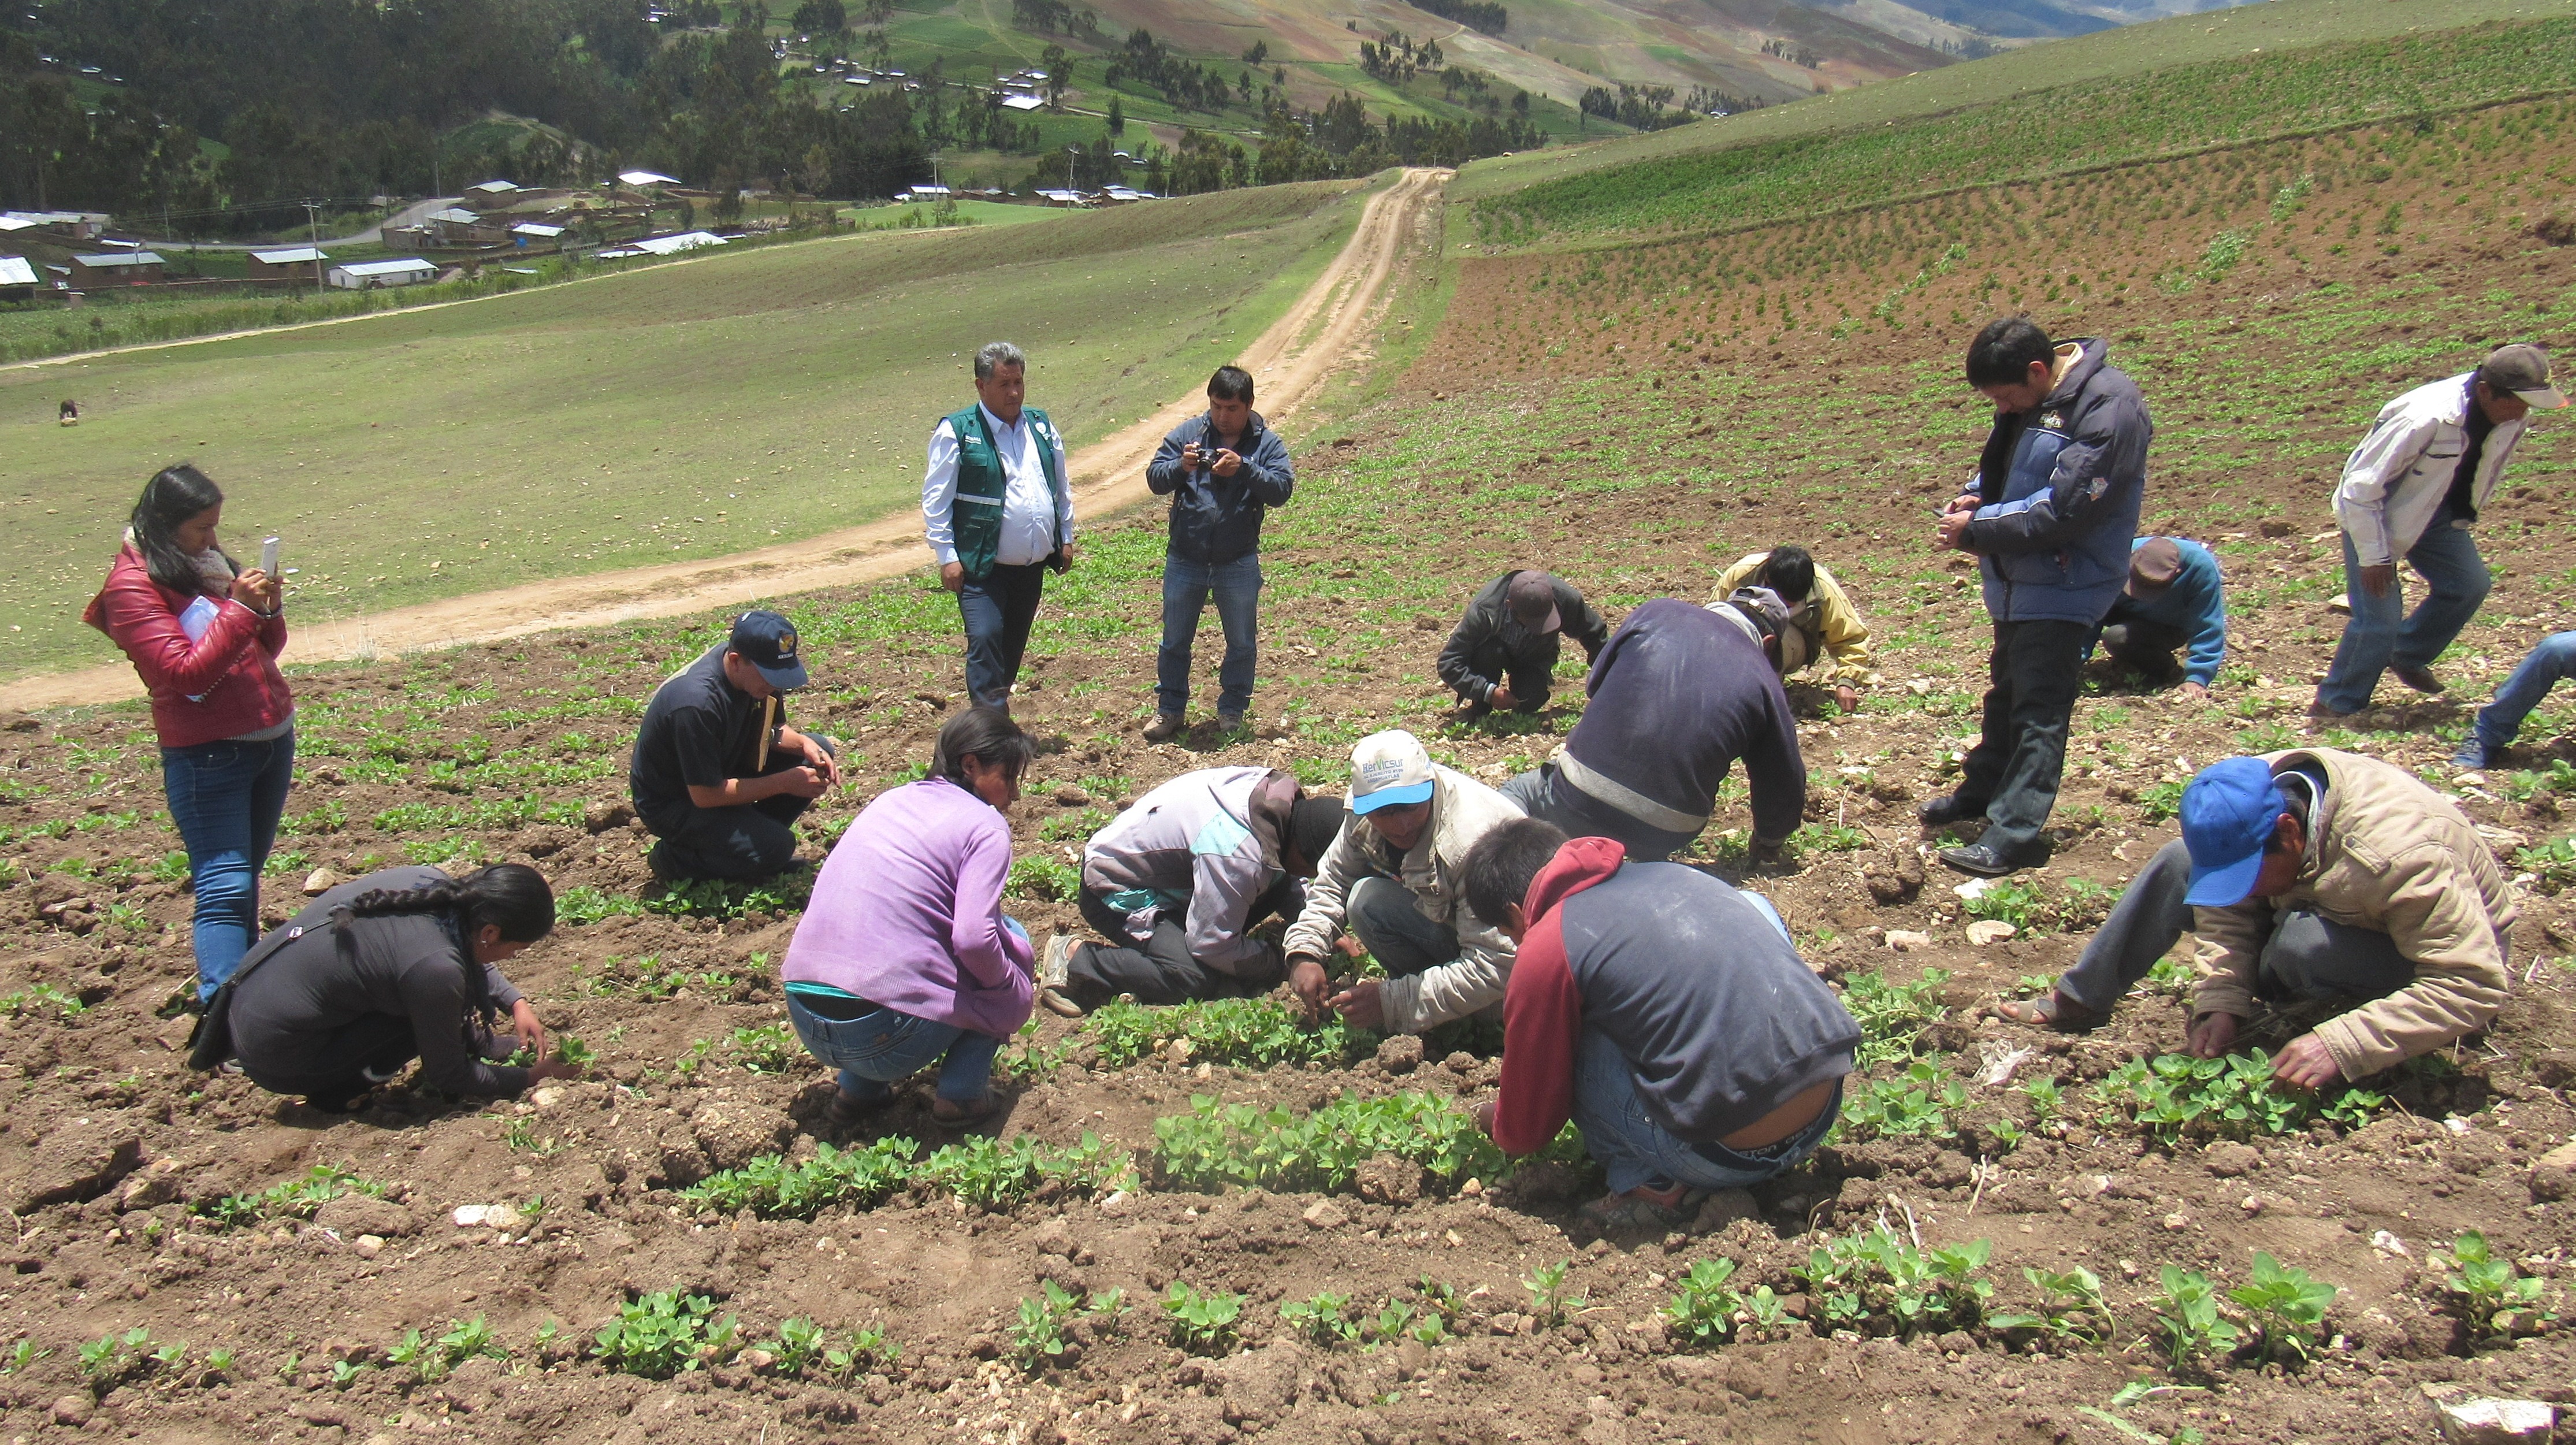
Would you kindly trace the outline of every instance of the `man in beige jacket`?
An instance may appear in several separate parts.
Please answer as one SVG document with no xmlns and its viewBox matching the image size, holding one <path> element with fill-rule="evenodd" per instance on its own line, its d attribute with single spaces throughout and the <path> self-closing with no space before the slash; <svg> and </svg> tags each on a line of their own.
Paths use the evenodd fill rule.
<svg viewBox="0 0 2576 1445">
<path fill-rule="evenodd" d="M 2192 1006 L 2188 1048 L 2202 1058 L 2227 1054 L 2259 1001 L 2330 1014 L 2275 1055 L 2274 1075 L 2302 1088 L 2364 1078 L 2488 1026 L 2507 995 L 2506 935 L 2517 915 L 2505 876 L 2466 816 L 2397 766 L 2353 753 L 2316 749 L 2223 760 L 2195 776 L 2182 801 L 2182 840 L 2167 844 L 2129 886 L 2109 919 L 2047 998 L 2001 1008 L 2007 1018 L 2075 1030 L 2096 1025 L 2188 928 L 2213 947 Z"/>
<path fill-rule="evenodd" d="M 1391 730 L 1364 737 L 1355 747 L 1348 815 L 1307 886 L 1305 907 L 1284 934 L 1289 985 L 1313 1016 L 1329 1003 L 1351 1026 L 1391 1033 L 1415 1033 L 1501 1004 L 1516 947 L 1497 921 L 1478 917 L 1466 901 L 1462 871 L 1467 852 L 1493 826 L 1523 816 L 1521 808 L 1483 783 L 1432 762 L 1422 745 L 1410 732 Z M 1339 946 L 1346 929 L 1385 968 L 1386 979 L 1358 981 L 1328 999 L 1325 958 Z"/>
</svg>

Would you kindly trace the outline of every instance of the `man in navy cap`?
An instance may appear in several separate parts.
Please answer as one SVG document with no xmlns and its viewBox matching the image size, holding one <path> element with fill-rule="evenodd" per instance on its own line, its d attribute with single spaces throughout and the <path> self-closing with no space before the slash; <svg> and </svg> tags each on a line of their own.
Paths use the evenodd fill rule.
<svg viewBox="0 0 2576 1445">
<path fill-rule="evenodd" d="M 659 686 L 644 715 L 630 766 L 632 795 L 638 814 L 659 840 L 648 859 L 654 875 L 665 881 L 689 878 L 748 880 L 773 876 L 790 864 L 797 844 L 791 826 L 815 798 L 841 779 L 830 740 L 801 732 L 785 722 L 783 696 L 809 682 L 793 623 L 775 611 L 757 610 L 741 615 L 727 639 Z"/>
<path fill-rule="evenodd" d="M 2274 1075 L 2302 1088 L 2364 1078 L 2486 1027 L 2507 995 L 2506 935 L 2516 915 L 2510 889 L 2490 850 L 2458 808 L 2400 768 L 2360 754 L 2316 749 L 2223 760 L 2201 771 L 2183 795 L 2181 840 L 2166 844 L 2125 890 L 2110 917 L 2048 997 L 1999 1007 L 2003 1017 L 2072 1031 L 2090 1028 L 2191 929 L 2205 950 L 2187 1034 L 2190 1052 L 2207 1059 L 2229 1053 L 2260 1002 L 2301 1031 L 2274 1056 Z"/>
</svg>

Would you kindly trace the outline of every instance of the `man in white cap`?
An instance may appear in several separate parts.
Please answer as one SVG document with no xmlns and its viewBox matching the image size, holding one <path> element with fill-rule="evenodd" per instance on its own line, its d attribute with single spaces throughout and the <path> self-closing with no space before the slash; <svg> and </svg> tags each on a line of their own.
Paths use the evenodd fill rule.
<svg viewBox="0 0 2576 1445">
<path fill-rule="evenodd" d="M 1414 1033 L 1500 1005 L 1515 948 L 1497 921 L 1478 916 L 1466 903 L 1462 871 L 1467 853 L 1487 831 L 1523 813 L 1494 789 L 1433 761 L 1412 733 L 1392 729 L 1365 737 L 1355 746 L 1348 816 L 1307 887 L 1305 907 L 1284 935 L 1289 985 L 1313 1016 L 1328 1003 L 1353 1027 L 1392 1033 Z M 1384 967 L 1386 979 L 1357 981 L 1330 996 L 1325 957 L 1337 948 L 1351 957 L 1364 950 Z M 1356 948 L 1342 939 L 1345 932 L 1356 935 Z"/>
<path fill-rule="evenodd" d="M 2550 358 L 2539 347 L 2516 343 L 2497 349 L 2472 372 L 2417 387 L 2384 406 L 2371 430 L 2347 461 L 2333 503 L 2342 528 L 2350 618 L 2311 711 L 2320 716 L 2345 717 L 2368 707 L 2383 670 L 2417 693 L 2440 694 L 2446 686 L 2429 668 L 2477 612 L 2489 589 L 2491 578 L 2470 532 L 2525 433 L 2528 412 L 2565 407 L 2567 399 L 2552 382 Z M 2396 566 L 2401 557 L 2426 581 L 2428 593 L 2411 614 L 2404 613 Z"/>
</svg>

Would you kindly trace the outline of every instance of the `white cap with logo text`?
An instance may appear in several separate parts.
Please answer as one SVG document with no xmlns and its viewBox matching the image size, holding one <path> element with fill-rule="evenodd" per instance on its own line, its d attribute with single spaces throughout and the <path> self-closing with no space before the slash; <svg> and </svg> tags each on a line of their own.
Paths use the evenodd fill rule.
<svg viewBox="0 0 2576 1445">
<path fill-rule="evenodd" d="M 1388 730 L 1361 739 L 1354 747 L 1350 808 L 1361 816 L 1383 806 L 1417 804 L 1429 800 L 1435 787 L 1431 760 L 1419 740 L 1407 730 Z"/>
</svg>

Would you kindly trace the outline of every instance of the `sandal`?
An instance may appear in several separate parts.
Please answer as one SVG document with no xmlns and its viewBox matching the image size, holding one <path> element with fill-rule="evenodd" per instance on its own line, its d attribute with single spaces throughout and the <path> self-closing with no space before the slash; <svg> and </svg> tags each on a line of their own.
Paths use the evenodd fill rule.
<svg viewBox="0 0 2576 1445">
<path fill-rule="evenodd" d="M 943 1126 L 963 1128 L 981 1123 L 992 1117 L 998 1110 L 997 1103 L 989 1091 L 975 1099 L 966 1101 L 953 1101 L 943 1098 L 934 1098 L 931 1107 L 931 1118 Z"/>
<path fill-rule="evenodd" d="M 1995 1006 L 1995 1013 L 2006 1020 L 2027 1025 L 2052 1028 L 2061 1032 L 2084 1032 L 2098 1026 L 2103 1020 L 2096 1012 L 2067 996 L 2053 987 L 2047 995 L 2034 999 L 2005 1001 Z"/>
<path fill-rule="evenodd" d="M 1687 1222 L 1699 1203 L 1706 1199 L 1709 1192 L 1675 1184 L 1663 1190 L 1642 1186 L 1625 1194 L 1612 1194 L 1579 1208 L 1578 1219 L 1602 1235 L 1678 1228 Z"/>
</svg>

